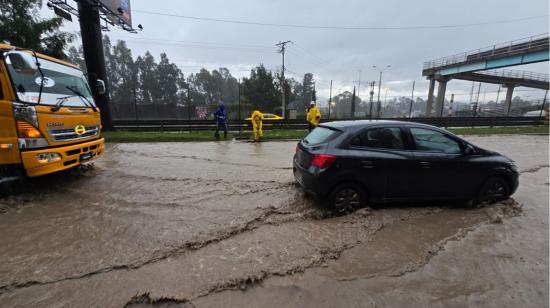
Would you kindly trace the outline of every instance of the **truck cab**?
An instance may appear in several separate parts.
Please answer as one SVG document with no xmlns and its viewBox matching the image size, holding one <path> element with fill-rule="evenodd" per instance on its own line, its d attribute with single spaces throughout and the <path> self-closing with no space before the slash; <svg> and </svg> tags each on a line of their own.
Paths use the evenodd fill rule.
<svg viewBox="0 0 550 308">
<path fill-rule="evenodd" d="M 104 153 L 104 140 L 101 136 L 101 123 L 100 112 L 94 101 L 90 87 L 84 73 L 75 65 L 31 51 L 17 48 L 6 44 L 0 44 L 0 183 L 23 177 L 35 177 L 71 168 L 96 159 Z M 98 91 L 104 91 L 105 87 L 102 81 L 97 82 Z"/>
</svg>

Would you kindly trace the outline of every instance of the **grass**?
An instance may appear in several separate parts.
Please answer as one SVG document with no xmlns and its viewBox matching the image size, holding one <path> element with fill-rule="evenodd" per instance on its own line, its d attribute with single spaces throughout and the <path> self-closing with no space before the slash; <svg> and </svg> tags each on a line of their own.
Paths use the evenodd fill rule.
<svg viewBox="0 0 550 308">
<path fill-rule="evenodd" d="M 506 134 L 549 134 L 549 127 L 547 124 L 542 126 L 513 127 L 488 127 L 466 128 L 449 128 L 448 131 L 458 135 L 483 135 Z"/>
<path fill-rule="evenodd" d="M 203 141 L 213 141 L 217 140 L 214 136 L 214 131 L 197 131 L 189 132 L 185 131 L 179 132 L 143 132 L 121 131 L 112 131 L 110 132 L 103 132 L 103 136 L 107 142 L 187 142 L 192 141 L 196 142 Z M 301 139 L 307 135 L 307 130 L 272 129 L 274 130 L 264 130 L 264 136 L 263 140 L 274 140 L 297 139 Z M 227 139 L 230 140 L 234 138 L 241 139 L 252 139 L 252 135 L 251 131 L 244 131 L 240 134 L 237 132 L 229 132 Z M 219 140 L 224 140 L 222 133 Z"/>
<path fill-rule="evenodd" d="M 202 141 L 214 141 L 214 131 L 172 132 L 143 132 L 121 131 L 115 131 L 111 132 L 102 132 L 107 142 L 179 142 Z M 549 134 L 549 125 L 542 126 L 518 127 L 507 127 L 459 128 L 453 128 L 447 129 L 451 132 L 458 135 L 483 135 L 506 134 Z M 264 130 L 264 140 L 272 140 L 301 139 L 307 135 L 307 130 L 275 129 L 270 130 Z M 252 133 L 249 131 L 243 131 L 240 135 L 237 131 L 228 133 L 228 141 L 234 138 L 241 139 L 252 139 Z"/>
</svg>

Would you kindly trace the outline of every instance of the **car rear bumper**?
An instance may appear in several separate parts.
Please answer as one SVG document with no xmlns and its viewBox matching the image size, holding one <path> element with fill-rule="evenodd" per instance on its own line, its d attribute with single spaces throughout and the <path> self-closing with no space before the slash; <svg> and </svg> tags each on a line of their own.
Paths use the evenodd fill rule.
<svg viewBox="0 0 550 308">
<path fill-rule="evenodd" d="M 71 168 L 83 163 L 97 159 L 104 151 L 104 138 L 95 140 L 66 146 L 21 152 L 21 157 L 28 177 L 35 177 Z M 60 153 L 61 159 L 54 162 L 42 163 L 38 161 L 37 155 L 44 153 Z"/>
<path fill-rule="evenodd" d="M 320 198 L 326 195 L 327 192 L 321 179 L 321 174 L 316 174 L 311 172 L 307 169 L 303 167 L 294 159 L 293 165 L 293 173 L 296 180 L 305 191 L 309 194 L 317 198 Z"/>
</svg>

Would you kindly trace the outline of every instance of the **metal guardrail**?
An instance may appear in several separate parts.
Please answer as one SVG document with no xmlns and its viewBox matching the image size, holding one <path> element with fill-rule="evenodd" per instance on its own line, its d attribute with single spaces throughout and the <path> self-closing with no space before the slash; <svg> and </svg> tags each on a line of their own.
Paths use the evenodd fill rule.
<svg viewBox="0 0 550 308">
<path fill-rule="evenodd" d="M 544 117 L 446 117 L 441 118 L 429 117 L 424 117 L 420 118 L 385 118 L 379 120 L 394 120 L 421 123 L 442 127 L 482 127 L 505 126 L 531 126 L 544 124 Z M 116 129 L 134 131 L 191 131 L 212 130 L 216 130 L 216 124 L 214 120 L 136 120 L 115 120 L 113 124 Z M 276 128 L 297 129 L 308 129 L 308 124 L 303 120 L 286 120 L 275 123 L 269 123 L 264 120 L 264 129 L 268 130 Z M 249 121 L 241 121 L 235 120 L 228 123 L 228 130 L 250 130 L 251 126 Z M 352 120 L 350 119 L 338 119 L 337 121 Z M 321 122 L 329 122 L 325 120 Z"/>
<path fill-rule="evenodd" d="M 471 61 L 494 57 L 520 53 L 534 49 L 544 48 L 548 49 L 549 45 L 549 34 L 547 33 L 536 35 L 525 38 L 507 42 L 485 47 L 470 51 L 464 52 L 449 56 L 430 61 L 424 62 L 423 67 L 424 70 L 456 64 Z"/>
<path fill-rule="evenodd" d="M 530 72 L 532 71 L 512 70 L 501 69 L 499 70 L 490 70 L 477 72 L 480 74 L 494 76 L 499 77 L 519 79 L 530 80 L 540 81 L 545 82 L 549 82 L 549 74 Z"/>
</svg>

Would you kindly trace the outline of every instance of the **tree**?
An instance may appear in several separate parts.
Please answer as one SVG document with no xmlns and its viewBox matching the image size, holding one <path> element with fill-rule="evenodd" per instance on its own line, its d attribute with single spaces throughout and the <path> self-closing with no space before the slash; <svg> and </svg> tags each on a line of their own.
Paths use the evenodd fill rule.
<svg viewBox="0 0 550 308">
<path fill-rule="evenodd" d="M 302 104 L 300 107 L 303 109 L 307 108 L 314 97 L 314 87 L 313 74 L 311 73 L 305 73 L 303 79 L 301 93 L 302 101 L 301 99 Z"/>
<path fill-rule="evenodd" d="M 258 66 L 251 70 L 250 77 L 243 79 L 243 84 L 242 93 L 245 100 L 255 108 L 265 112 L 273 112 L 277 109 L 280 109 L 281 100 L 280 93 L 275 82 L 273 74 L 264 67 L 262 63 Z"/>
<path fill-rule="evenodd" d="M 161 59 L 157 67 L 156 73 L 157 77 L 159 94 L 158 100 L 159 99 L 158 103 L 165 104 L 176 104 L 179 99 L 178 94 L 180 90 L 178 87 L 178 83 L 183 79 L 183 75 L 181 71 L 174 63 L 170 63 L 166 54 L 161 52 Z"/>
<path fill-rule="evenodd" d="M 67 51 L 67 55 L 68 61 L 76 65 L 86 74 L 86 66 L 85 61 L 83 55 L 83 49 L 81 45 L 77 49 L 75 46 L 71 46 Z"/>
<path fill-rule="evenodd" d="M 67 32 L 60 31 L 59 29 L 63 22 L 62 18 L 58 17 L 47 19 L 40 18 L 39 11 L 43 4 L 43 0 L 0 0 L 0 41 L 7 41 L 11 44 L 19 47 L 32 49 L 49 55 L 57 58 L 68 59 L 64 51 L 65 47 L 74 40 L 75 35 Z"/>
<path fill-rule="evenodd" d="M 134 92 L 137 87 L 137 81 L 136 77 L 137 73 L 137 69 L 132 56 L 131 51 L 126 45 L 125 41 L 118 40 L 116 45 L 112 49 L 112 57 L 109 62 L 109 75 L 111 79 L 110 82 L 113 103 L 126 103 L 133 102 L 132 97 L 134 96 Z"/>
<path fill-rule="evenodd" d="M 157 65 L 154 58 L 148 50 L 143 57 L 139 56 L 136 60 L 138 86 L 136 93 L 138 101 L 145 103 L 152 103 L 161 95 L 158 95 L 158 86 L 157 77 L 156 73 Z"/>
</svg>

